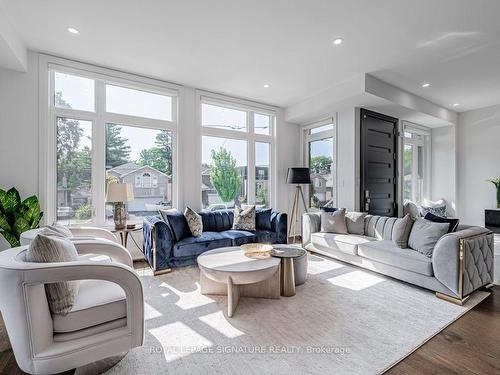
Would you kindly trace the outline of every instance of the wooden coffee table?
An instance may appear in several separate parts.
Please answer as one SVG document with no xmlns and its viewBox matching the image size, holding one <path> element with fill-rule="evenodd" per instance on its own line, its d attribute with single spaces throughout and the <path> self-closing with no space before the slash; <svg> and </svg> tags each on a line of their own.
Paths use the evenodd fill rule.
<svg viewBox="0 0 500 375">
<path fill-rule="evenodd" d="M 200 255 L 197 259 L 198 265 L 200 269 L 200 285 L 202 294 L 224 295 L 228 295 L 228 316 L 232 317 L 241 297 L 268 298 L 280 298 L 280 259 L 273 257 L 265 259 L 255 259 L 245 256 L 245 252 L 238 247 L 226 247 L 208 251 Z"/>
</svg>

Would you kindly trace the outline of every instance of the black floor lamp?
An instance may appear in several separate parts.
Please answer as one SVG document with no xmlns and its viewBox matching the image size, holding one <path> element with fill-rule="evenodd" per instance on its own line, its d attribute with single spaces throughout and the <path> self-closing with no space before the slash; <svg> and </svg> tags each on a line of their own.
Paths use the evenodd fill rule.
<svg viewBox="0 0 500 375">
<path fill-rule="evenodd" d="M 296 223 L 298 219 L 299 203 L 299 195 L 304 207 L 304 211 L 307 212 L 307 205 L 303 193 L 301 185 L 311 183 L 310 174 L 309 168 L 300 167 L 288 168 L 287 181 L 288 184 L 295 184 L 296 186 L 292 209 L 288 233 L 288 236 L 293 238 L 295 241 L 296 231 Z"/>
</svg>

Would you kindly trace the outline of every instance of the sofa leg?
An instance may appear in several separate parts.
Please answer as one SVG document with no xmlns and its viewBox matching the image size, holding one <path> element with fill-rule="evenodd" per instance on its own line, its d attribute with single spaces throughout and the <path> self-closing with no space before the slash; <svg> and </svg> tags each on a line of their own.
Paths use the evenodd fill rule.
<svg viewBox="0 0 500 375">
<path fill-rule="evenodd" d="M 439 292 L 436 292 L 436 297 L 444 300 L 458 305 L 462 305 L 468 300 L 470 296 L 467 296 L 463 298 L 459 298 L 450 296 Z"/>
<path fill-rule="evenodd" d="M 488 284 L 482 287 L 483 290 L 488 290 L 488 291 L 496 284 L 491 283 L 489 284 Z"/>
<path fill-rule="evenodd" d="M 173 270 L 170 268 L 167 269 L 159 270 L 158 271 L 154 270 L 153 272 L 154 276 L 157 276 L 169 273 Z"/>
</svg>

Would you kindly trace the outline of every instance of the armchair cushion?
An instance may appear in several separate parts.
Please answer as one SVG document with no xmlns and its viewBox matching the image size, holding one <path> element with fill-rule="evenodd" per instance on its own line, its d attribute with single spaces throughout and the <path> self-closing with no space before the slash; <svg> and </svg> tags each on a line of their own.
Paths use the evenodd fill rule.
<svg viewBox="0 0 500 375">
<path fill-rule="evenodd" d="M 29 262 L 44 263 L 52 263 L 78 261 L 78 254 L 74 244 L 69 240 L 56 236 L 38 234 L 29 245 L 26 260 Z M 50 309 L 54 314 L 66 314 L 73 306 L 78 291 L 79 281 L 65 281 L 63 282 L 51 283 L 45 284 L 45 288 Z"/>
<path fill-rule="evenodd" d="M 52 315 L 55 333 L 62 333 L 73 332 L 92 327 L 119 319 L 125 318 L 127 309 L 125 292 L 120 286 L 112 282 L 100 280 L 82 280 L 72 308 L 66 315 L 56 314 Z"/>
</svg>

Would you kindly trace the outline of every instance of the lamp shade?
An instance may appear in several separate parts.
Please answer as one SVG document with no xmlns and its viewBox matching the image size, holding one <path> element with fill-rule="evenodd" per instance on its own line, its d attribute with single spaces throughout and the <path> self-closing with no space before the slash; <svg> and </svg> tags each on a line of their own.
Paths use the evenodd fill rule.
<svg viewBox="0 0 500 375">
<path fill-rule="evenodd" d="M 133 189 L 131 184 L 123 183 L 109 183 L 107 189 L 107 193 L 106 202 L 126 202 L 130 201 L 134 199 Z"/>
<path fill-rule="evenodd" d="M 287 180 L 287 184 L 310 184 L 311 182 L 310 173 L 309 168 L 299 167 L 288 168 Z"/>
</svg>

